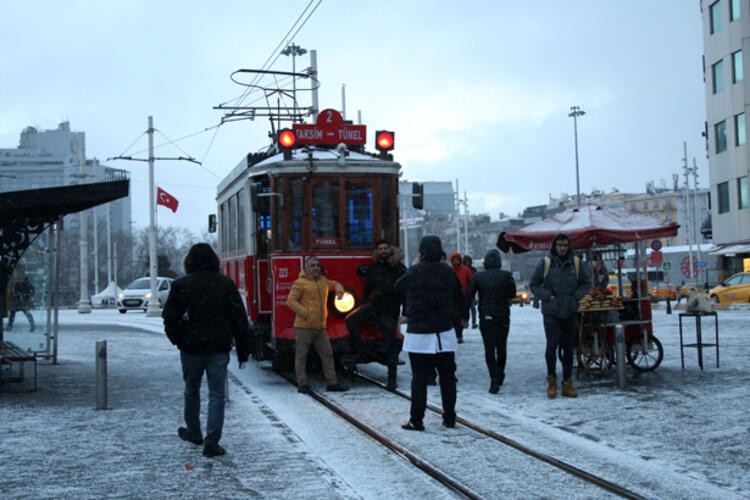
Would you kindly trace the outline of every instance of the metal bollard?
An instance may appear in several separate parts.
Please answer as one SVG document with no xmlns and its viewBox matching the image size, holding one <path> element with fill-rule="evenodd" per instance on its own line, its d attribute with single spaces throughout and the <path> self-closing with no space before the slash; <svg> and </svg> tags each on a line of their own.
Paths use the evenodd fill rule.
<svg viewBox="0 0 750 500">
<path fill-rule="evenodd" d="M 623 324 L 615 324 L 616 355 L 617 375 L 618 381 L 618 385 L 621 389 L 625 387 L 625 366 L 626 362 L 625 355 L 624 328 Z"/>
<path fill-rule="evenodd" d="M 107 409 L 107 340 L 98 340 L 96 344 L 96 410 Z"/>
</svg>

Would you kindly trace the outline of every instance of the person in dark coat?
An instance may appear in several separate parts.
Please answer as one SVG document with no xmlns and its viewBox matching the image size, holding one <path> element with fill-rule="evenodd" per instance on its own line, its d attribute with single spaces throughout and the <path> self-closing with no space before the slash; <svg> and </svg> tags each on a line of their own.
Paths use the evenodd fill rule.
<svg viewBox="0 0 750 500">
<path fill-rule="evenodd" d="M 562 394 L 567 397 L 577 397 L 571 381 L 574 346 L 577 339 L 577 320 L 578 302 L 589 291 L 590 279 L 586 267 L 580 263 L 580 259 L 571 252 L 569 238 L 564 234 L 559 234 L 553 239 L 548 257 L 541 259 L 533 273 L 529 283 L 530 289 L 540 298 L 546 339 L 546 349 L 545 353 L 548 385 L 547 392 L 548 397 L 553 398 L 557 395 L 556 363 L 558 346 L 562 346 L 563 358 L 562 365 L 563 371 Z M 544 263 L 549 258 L 549 269 Z"/>
<path fill-rule="evenodd" d="M 200 387 L 204 371 L 207 379 L 209 396 L 205 441 L 203 454 L 210 457 L 222 455 L 226 452 L 219 444 L 224 422 L 225 392 L 229 354 L 234 343 L 241 369 L 248 359 L 251 349 L 251 333 L 246 312 L 240 295 L 233 281 L 221 274 L 219 258 L 207 243 L 199 243 L 192 246 L 184 261 L 185 276 L 174 281 L 162 313 L 165 332 L 169 340 L 179 348 L 184 382 L 184 416 L 186 427 L 178 428 L 178 434 L 181 439 L 197 444 L 203 444 L 200 420 Z"/>
<path fill-rule="evenodd" d="M 510 323 L 510 310 L 511 302 L 516 294 L 516 284 L 510 272 L 501 269 L 501 257 L 498 250 L 492 249 L 484 256 L 484 266 L 485 270 L 475 273 L 467 289 L 465 309 L 469 309 L 474 301 L 475 296 L 478 292 L 479 326 L 483 341 L 486 361 L 490 377 L 490 387 L 489 392 L 493 394 L 497 393 L 505 378 L 506 349 Z"/>
<path fill-rule="evenodd" d="M 423 420 L 427 401 L 427 384 L 437 369 L 443 408 L 443 425 L 449 428 L 455 427 L 456 382 L 455 373 L 455 352 L 457 348 L 457 339 L 453 324 L 455 312 L 463 308 L 464 296 L 458 278 L 452 269 L 440 262 L 442 251 L 440 238 L 436 236 L 425 236 L 420 242 L 418 263 L 409 268 L 395 284 L 395 289 L 403 295 L 407 327 L 402 351 L 408 352 L 412 370 L 410 420 L 402 424 L 404 430 L 424 430 Z"/>
<path fill-rule="evenodd" d="M 390 391 L 396 388 L 397 367 L 398 359 L 398 347 L 396 336 L 399 315 L 401 308 L 401 298 L 394 288 L 394 283 L 405 273 L 406 268 L 401 261 L 403 255 L 399 249 L 391 246 L 387 240 L 381 240 L 376 243 L 376 247 L 373 254 L 373 263 L 365 268 L 363 273 L 365 278 L 362 305 L 350 313 L 345 320 L 350 337 L 354 361 L 361 361 L 365 358 L 361 335 L 361 327 L 365 324 L 372 324 L 376 326 L 383 340 L 386 365 L 388 369 L 387 382 L 387 387 Z"/>
<path fill-rule="evenodd" d="M 32 333 L 35 329 L 35 324 L 33 316 L 30 311 L 33 307 L 33 297 L 35 289 L 28 276 L 24 276 L 23 280 L 15 283 L 12 287 L 8 306 L 9 312 L 7 330 L 11 331 L 14 324 L 16 312 L 21 311 L 26 317 L 29 323 L 29 329 Z"/>
</svg>

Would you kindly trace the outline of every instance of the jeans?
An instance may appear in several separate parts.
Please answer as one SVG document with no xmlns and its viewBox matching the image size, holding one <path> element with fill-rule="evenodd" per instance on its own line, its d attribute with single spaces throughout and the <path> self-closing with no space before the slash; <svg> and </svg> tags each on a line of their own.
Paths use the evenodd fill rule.
<svg viewBox="0 0 750 500">
<path fill-rule="evenodd" d="M 562 363 L 563 371 L 563 380 L 570 380 L 572 373 L 573 354 L 575 342 L 577 338 L 577 315 L 572 315 L 567 318 L 560 318 L 550 315 L 544 315 L 544 326 L 546 338 L 546 347 L 545 356 L 547 367 L 547 376 L 556 376 L 556 369 L 557 351 L 558 345 L 562 347 L 563 357 Z"/>
<path fill-rule="evenodd" d="M 433 354 L 409 353 L 412 372 L 411 394 L 412 398 L 410 413 L 410 421 L 416 424 L 422 424 L 427 404 L 427 382 L 433 378 L 436 368 L 438 373 L 443 410 L 443 421 L 449 423 L 455 423 L 456 385 L 455 369 L 455 352 L 441 352 Z"/>
<path fill-rule="evenodd" d="M 209 445 L 218 444 L 222 434 L 224 420 L 225 398 L 225 391 L 229 358 L 229 352 L 225 352 L 208 355 L 195 355 L 180 351 L 185 388 L 184 395 L 184 417 L 188 433 L 191 438 L 201 438 L 200 409 L 200 390 L 203 373 L 206 372 L 209 396 L 205 443 Z"/>
<path fill-rule="evenodd" d="M 486 364 L 489 372 L 490 378 L 499 380 L 502 385 L 504 378 L 504 371 L 506 363 L 507 343 L 510 319 L 509 317 L 498 317 L 491 319 L 480 318 L 480 330 L 483 340 Z"/>
</svg>

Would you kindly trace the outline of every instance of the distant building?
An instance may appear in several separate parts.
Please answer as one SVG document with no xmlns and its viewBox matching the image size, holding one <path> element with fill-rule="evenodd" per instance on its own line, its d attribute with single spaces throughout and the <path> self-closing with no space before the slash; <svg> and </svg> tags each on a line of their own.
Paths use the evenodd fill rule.
<svg viewBox="0 0 750 500">
<path fill-rule="evenodd" d="M 750 99 L 750 81 L 744 78 L 745 41 L 750 39 L 750 13 L 747 2 L 736 0 L 700 0 L 703 26 L 704 56 L 703 60 L 707 121 L 704 132 L 709 163 L 709 180 L 711 196 L 711 221 L 713 241 L 720 246 L 718 251 L 731 246 L 731 250 L 723 254 L 725 259 L 723 267 L 728 274 L 745 269 L 750 269 L 750 195 L 748 184 L 750 161 L 747 143 L 748 134 L 746 120 Z"/>
</svg>

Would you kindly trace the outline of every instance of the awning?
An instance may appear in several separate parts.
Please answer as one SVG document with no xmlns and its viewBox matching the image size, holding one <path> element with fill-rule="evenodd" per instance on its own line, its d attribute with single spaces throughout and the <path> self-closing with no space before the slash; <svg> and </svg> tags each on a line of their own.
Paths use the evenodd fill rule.
<svg viewBox="0 0 750 500">
<path fill-rule="evenodd" d="M 750 253 L 750 242 L 740 242 L 738 243 L 730 243 L 717 245 L 713 248 L 708 251 L 708 254 L 713 255 L 726 255 L 743 254 Z"/>
</svg>

